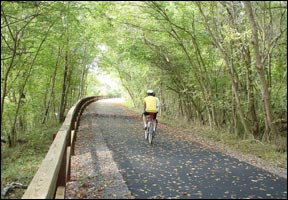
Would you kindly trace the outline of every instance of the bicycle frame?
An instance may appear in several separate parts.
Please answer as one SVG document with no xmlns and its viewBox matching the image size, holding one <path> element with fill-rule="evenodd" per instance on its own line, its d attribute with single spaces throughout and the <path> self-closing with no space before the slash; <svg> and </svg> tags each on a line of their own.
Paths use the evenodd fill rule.
<svg viewBox="0 0 288 200">
<path fill-rule="evenodd" d="M 145 139 L 148 139 L 149 143 L 152 144 L 153 139 L 155 135 L 156 129 L 156 124 L 155 113 L 149 113 L 149 115 L 147 117 L 147 130 L 145 130 Z"/>
</svg>

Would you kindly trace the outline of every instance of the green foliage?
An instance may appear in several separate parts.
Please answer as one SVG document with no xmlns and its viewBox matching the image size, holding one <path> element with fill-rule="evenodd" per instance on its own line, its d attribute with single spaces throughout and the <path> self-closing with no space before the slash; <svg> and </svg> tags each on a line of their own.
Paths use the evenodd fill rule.
<svg viewBox="0 0 288 200">
<path fill-rule="evenodd" d="M 63 105 L 67 110 L 81 97 L 95 95 L 121 96 L 131 100 L 130 104 L 141 110 L 146 89 L 151 88 L 155 90 L 162 103 L 160 117 L 175 117 L 187 120 L 196 124 L 204 124 L 213 127 L 231 127 L 230 138 L 237 132 L 241 138 L 245 131 L 240 111 L 250 130 L 253 125 L 251 118 L 251 93 L 254 99 L 255 114 L 260 136 L 271 132 L 266 129 L 261 79 L 255 66 L 255 54 L 251 40 L 253 34 L 244 7 L 238 2 L 190 2 L 186 1 L 124 2 L 85 1 L 81 2 L 55 1 L 30 2 L 2 1 L 1 6 L 1 130 L 2 136 L 15 136 L 15 139 L 29 136 L 32 131 L 42 123 L 48 127 L 57 121 Z M 269 88 L 273 118 L 278 130 L 282 130 L 280 135 L 287 139 L 287 129 L 283 124 L 287 123 L 287 25 L 286 10 L 282 8 L 288 5 L 284 2 L 266 2 L 251 2 L 259 33 L 259 49 L 265 72 L 265 80 Z M 110 74 L 115 84 L 104 82 L 99 79 L 100 74 Z M 35 132 L 35 137 L 43 137 L 43 133 Z M 235 83 L 236 91 L 232 91 L 232 83 Z M 25 145 L 25 150 L 29 152 L 30 147 Z M 239 103 L 236 102 L 235 94 L 239 99 Z"/>
<path fill-rule="evenodd" d="M 62 95 L 66 95 L 65 104 L 67 108 L 77 101 L 79 97 L 80 90 L 86 88 L 85 84 L 89 65 L 94 59 L 98 49 L 94 48 L 95 42 L 95 31 L 97 27 L 91 21 L 91 17 L 98 17 L 94 13 L 89 15 L 85 11 L 88 7 L 87 3 L 69 2 L 41 2 L 33 4 L 26 2 L 21 3 L 13 2 L 3 2 L 3 15 L 0 20 L 4 22 L 2 31 L 1 45 L 3 60 L 1 58 L 1 74 L 4 73 L 5 80 L 1 78 L 1 93 L 5 99 L 3 106 L 3 112 L 1 124 L 3 128 L 3 132 L 6 137 L 14 134 L 12 130 L 16 126 L 16 139 L 19 131 L 23 134 L 33 129 L 35 125 L 45 122 L 45 119 L 55 119 L 55 113 L 58 113 Z M 63 82 L 67 85 L 65 94 L 61 93 L 64 87 Z M 23 124 L 24 120 L 26 124 L 26 128 L 20 127 L 16 124 Z M 63 80 L 65 73 L 67 73 L 66 80 Z M 13 40 L 17 33 L 17 41 Z M 65 65 L 69 68 L 64 72 Z M 11 55 L 13 49 L 16 53 Z M 84 90 L 82 97 L 86 95 Z M 18 104 L 19 100 L 24 103 Z M 89 25 L 89 29 L 85 28 Z"/>
<path fill-rule="evenodd" d="M 40 127 L 36 128 L 28 134 L 22 136 L 21 139 L 26 141 L 26 143 L 20 144 L 13 148 L 8 148 L 8 144 L 1 144 L 1 188 L 4 188 L 8 182 L 12 182 L 12 181 L 21 183 L 24 185 L 29 185 L 29 184 L 37 171 L 42 161 L 47 153 L 50 146 L 53 140 L 53 134 L 59 130 L 60 124 L 49 124 L 49 127 Z M 21 196 L 16 197 L 21 199 Z M 22 195 L 21 193 L 17 195 Z"/>
<path fill-rule="evenodd" d="M 68 75 L 69 88 L 67 92 L 70 104 L 79 97 L 78 93 L 83 88 L 87 94 L 100 94 L 101 85 L 93 81 L 88 81 L 87 76 L 81 77 L 82 72 L 90 73 L 91 63 L 97 62 L 96 68 L 100 68 L 105 73 L 116 72 L 121 79 L 121 83 L 136 105 L 140 106 L 146 88 L 154 88 L 165 102 L 174 102 L 175 106 L 168 112 L 178 112 L 180 106 L 186 111 L 184 115 L 192 115 L 191 109 L 200 113 L 204 124 L 208 119 L 210 109 L 216 109 L 215 113 L 222 113 L 228 111 L 227 119 L 231 116 L 232 107 L 226 102 L 232 102 L 234 94 L 231 90 L 231 81 L 236 81 L 237 91 L 241 102 L 238 109 L 249 111 L 247 94 L 248 90 L 247 79 L 248 72 L 246 68 L 243 49 L 249 50 L 252 60 L 253 51 L 249 43 L 252 33 L 247 23 L 247 17 L 243 15 L 245 11 L 242 6 L 236 6 L 239 2 L 91 2 L 58 2 L 18 3 L 4 2 L 3 7 L 6 14 L 7 25 L 3 28 L 3 57 L 9 57 L 9 47 L 13 47 L 13 40 L 9 28 L 13 34 L 21 29 L 21 38 L 16 49 L 25 52 L 14 58 L 7 82 L 7 97 L 16 99 L 13 112 L 17 115 L 17 100 L 19 96 L 18 92 L 23 85 L 26 97 L 29 101 L 29 106 L 24 105 L 20 109 L 20 113 L 40 111 L 44 114 L 45 107 L 53 104 L 53 114 L 60 103 L 65 65 L 69 66 Z M 279 36 L 274 45 L 283 44 L 274 49 L 263 42 L 261 53 L 265 54 L 265 48 L 271 52 L 271 72 L 267 71 L 267 81 L 270 80 L 272 105 L 277 117 L 281 117 L 286 111 L 285 97 L 287 85 L 284 72 L 287 66 L 285 47 L 287 37 Z M 257 20 L 263 27 L 263 34 L 275 36 L 280 33 L 280 27 L 276 24 L 285 24 L 282 9 L 276 9 L 272 16 L 267 14 L 269 24 L 262 21 L 267 13 L 257 12 Z M 261 99 L 261 84 L 256 72 L 252 65 L 250 75 L 253 81 L 255 99 Z M 267 2 L 263 4 L 253 3 L 254 7 L 260 9 L 269 9 L 271 5 L 275 6 L 282 3 Z M 263 120 L 264 115 L 260 100 L 255 101 L 257 115 Z M 228 76 L 230 68 L 225 60 L 224 51 L 233 63 L 233 70 L 232 78 Z M 9 59 L 3 59 L 2 73 L 8 71 Z M 7 117 L 6 111 L 11 111 L 12 104 L 5 106 L 3 117 Z M 37 49 L 45 36 L 47 36 L 41 49 L 36 56 Z M 9 18 L 11 12 L 20 20 L 13 22 L 13 18 Z M 105 46 L 108 50 L 100 50 L 98 46 Z M 184 96 L 181 100 L 177 100 L 180 95 Z M 223 46 L 216 46 L 217 41 Z M 53 116 L 51 107 L 49 115 Z M 195 103 L 191 106 L 191 98 Z M 272 23 L 274 18 L 278 23 Z M 51 103 L 47 96 L 52 98 Z M 53 86 L 53 92 L 49 94 Z"/>
</svg>

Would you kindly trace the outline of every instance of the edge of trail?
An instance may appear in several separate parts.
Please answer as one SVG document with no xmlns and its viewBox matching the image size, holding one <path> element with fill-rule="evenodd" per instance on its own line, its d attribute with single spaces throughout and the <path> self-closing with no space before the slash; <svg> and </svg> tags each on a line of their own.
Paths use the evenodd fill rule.
<svg viewBox="0 0 288 200">
<path fill-rule="evenodd" d="M 98 124 L 96 118 L 99 113 L 95 112 L 95 103 L 100 103 L 97 101 L 88 106 L 81 117 L 79 131 L 77 135 L 77 141 L 75 147 L 75 155 L 72 156 L 71 161 L 71 180 L 67 183 L 66 196 L 67 199 L 83 198 L 110 199 L 134 199 L 125 182 L 118 168 L 117 164 L 113 158 L 113 153 L 107 146 L 102 135 L 101 124 Z M 103 111 L 100 111 L 100 114 L 104 114 Z"/>
</svg>

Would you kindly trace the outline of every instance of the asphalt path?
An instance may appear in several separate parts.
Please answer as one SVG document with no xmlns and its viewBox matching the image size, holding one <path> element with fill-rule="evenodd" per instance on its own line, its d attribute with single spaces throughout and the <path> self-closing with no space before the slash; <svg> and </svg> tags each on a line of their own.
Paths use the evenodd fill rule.
<svg viewBox="0 0 288 200">
<path fill-rule="evenodd" d="M 103 100 L 93 104 L 95 115 L 93 120 L 98 124 L 97 128 L 102 134 L 103 140 L 111 152 L 113 152 L 113 159 L 117 163 L 118 169 L 131 193 L 135 198 L 140 199 L 163 198 L 168 199 L 172 198 L 183 199 L 242 199 L 246 198 L 259 199 L 287 199 L 287 179 L 278 176 L 268 172 L 242 161 L 209 148 L 186 137 L 184 133 L 177 132 L 162 125 L 160 120 L 154 144 L 150 145 L 144 137 L 143 125 L 139 113 L 129 113 L 125 107 L 117 106 L 111 101 Z"/>
</svg>

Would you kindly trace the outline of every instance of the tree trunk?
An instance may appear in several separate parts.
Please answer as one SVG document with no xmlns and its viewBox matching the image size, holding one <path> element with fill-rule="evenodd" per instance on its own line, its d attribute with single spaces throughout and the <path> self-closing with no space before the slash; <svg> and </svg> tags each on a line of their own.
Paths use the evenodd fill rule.
<svg viewBox="0 0 288 200">
<path fill-rule="evenodd" d="M 85 83 L 87 74 L 89 67 L 88 67 L 84 64 L 86 63 L 87 51 L 87 44 L 85 44 L 85 46 L 82 65 L 83 65 L 81 75 L 81 79 L 79 91 L 78 95 L 78 99 L 81 99 L 85 93 L 84 92 Z"/>
<path fill-rule="evenodd" d="M 63 25 L 64 25 L 66 29 L 65 31 L 66 43 L 64 61 L 64 70 L 62 88 L 60 105 L 58 119 L 60 124 L 61 123 L 63 122 L 65 118 L 64 113 L 65 113 L 65 109 L 67 98 L 66 94 L 68 86 L 68 80 L 67 82 L 68 76 L 68 71 L 70 63 L 69 50 L 69 23 L 64 21 L 63 20 Z M 67 2 L 67 13 L 65 17 L 68 17 L 69 13 L 69 6 L 70 2 Z"/>
<path fill-rule="evenodd" d="M 6 95 L 7 91 L 7 87 L 8 79 L 10 72 L 13 68 L 14 60 L 15 59 L 18 46 L 18 37 L 16 33 L 14 44 L 12 56 L 12 58 L 9 65 L 4 74 L 3 87 L 1 90 L 2 94 L 1 92 L 1 128 L 2 126 L 3 119 L 4 107 L 4 102 Z M 2 84 L 2 82 L 2 79 L 1 81 Z M 1 83 L 1 86 L 2 87 L 2 85 Z M 2 78 L 2 76 L 0 77 Z"/>
<path fill-rule="evenodd" d="M 19 98 L 17 104 L 14 120 L 12 125 L 11 134 L 12 146 L 14 146 L 17 138 L 16 137 L 16 124 L 19 112 L 22 104 L 21 103 L 22 99 L 21 98 L 23 93 L 24 95 L 24 90 L 27 83 L 29 76 L 30 78 L 32 68 L 33 68 L 34 63 L 40 51 L 42 46 L 48 35 L 48 33 L 51 27 L 50 27 L 47 33 L 41 42 L 33 59 L 31 63 L 30 64 L 29 69 L 28 69 L 26 77 L 24 77 L 24 81 L 22 85 L 21 85 Z"/>
<path fill-rule="evenodd" d="M 266 120 L 264 121 L 269 124 L 266 125 L 268 126 L 273 136 L 277 136 L 278 135 L 277 130 L 274 124 L 273 123 L 273 118 L 271 104 L 269 90 L 267 81 L 265 77 L 264 63 L 262 63 L 261 58 L 260 52 L 259 51 L 258 30 L 256 22 L 254 16 L 250 1 L 244 1 L 245 8 L 248 15 L 248 17 L 252 31 L 252 44 L 254 51 L 254 57 L 256 62 L 255 65 L 257 71 L 260 79 L 261 85 L 261 92 L 264 106 L 265 110 L 265 114 L 267 121 Z"/>
<path fill-rule="evenodd" d="M 229 61 L 227 57 L 225 59 L 227 67 L 228 67 L 228 72 L 232 85 L 232 91 L 234 95 L 235 99 L 236 107 L 238 111 L 240 118 L 240 119 L 245 130 L 244 135 L 244 139 L 246 139 L 248 135 L 251 135 L 251 132 L 248 125 L 243 112 L 241 106 L 240 99 L 237 91 L 237 87 L 233 77 L 234 77 L 233 73 L 233 69 L 232 65 Z"/>
<path fill-rule="evenodd" d="M 257 139 L 260 139 L 259 124 L 257 117 L 255 103 L 254 93 L 254 89 L 251 66 L 251 58 L 249 48 L 247 47 L 248 48 L 244 50 L 244 54 L 245 64 L 247 71 L 247 84 L 248 92 L 247 96 L 248 106 L 248 114 L 250 118 L 252 125 L 252 132 L 253 136 Z"/>
<path fill-rule="evenodd" d="M 65 102 L 67 98 L 66 99 L 67 82 L 68 66 L 68 50 L 66 50 L 65 57 L 64 71 L 62 87 L 61 99 L 59 111 L 59 123 L 62 123 L 64 120 L 65 107 L 66 103 Z M 68 42 L 68 39 L 67 40 Z"/>
<path fill-rule="evenodd" d="M 234 93 L 232 93 L 231 98 L 232 104 L 231 102 L 232 109 L 231 107 L 232 113 L 232 119 L 231 124 L 232 130 L 229 131 L 232 132 L 237 136 L 240 136 L 238 135 L 239 133 L 238 134 L 237 123 L 237 110 L 236 106 L 235 97 Z M 232 87 L 233 87 L 231 84 L 231 90 L 233 90 Z"/>
<path fill-rule="evenodd" d="M 48 98 L 49 98 L 45 111 L 44 116 L 42 122 L 42 124 L 44 124 L 48 116 L 50 107 L 52 102 L 53 97 L 54 97 L 55 81 L 57 73 L 59 59 L 60 57 L 61 51 L 60 47 L 59 47 L 57 59 L 55 66 L 54 72 L 52 76 L 52 83 L 51 90 L 50 94 Z"/>
</svg>

